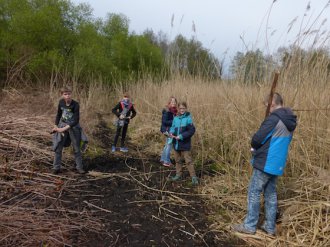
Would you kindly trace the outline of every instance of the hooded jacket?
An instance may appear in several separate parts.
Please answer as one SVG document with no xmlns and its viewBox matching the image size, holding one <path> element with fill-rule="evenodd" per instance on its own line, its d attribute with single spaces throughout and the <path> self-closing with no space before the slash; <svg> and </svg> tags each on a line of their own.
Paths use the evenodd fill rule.
<svg viewBox="0 0 330 247">
<path fill-rule="evenodd" d="M 290 143 L 292 139 L 293 133 L 296 127 L 296 117 L 293 113 L 291 109 L 287 108 L 280 108 L 275 110 L 264 120 L 259 129 L 252 138 L 251 145 L 255 150 L 255 152 L 251 162 L 254 167 L 269 174 L 274 175 L 283 175 L 284 169 L 286 165 L 287 156 Z"/>
<path fill-rule="evenodd" d="M 125 117 L 130 117 L 130 119 L 124 119 L 125 124 L 129 124 L 131 118 L 132 120 L 136 115 L 136 111 L 133 104 L 130 102 L 127 107 L 128 109 L 128 110 L 124 112 L 126 112 Z M 120 102 L 116 104 L 114 108 L 112 109 L 112 113 L 116 115 L 118 119 L 122 113 L 125 107 L 125 106 L 121 100 Z"/>
<path fill-rule="evenodd" d="M 191 148 L 191 137 L 194 135 L 195 131 L 195 127 L 194 127 L 191 115 L 189 112 L 186 112 L 182 115 L 174 117 L 171 128 L 170 129 L 170 133 L 176 136 L 179 136 L 179 140 L 175 139 L 173 139 L 173 145 L 175 150 L 180 151 L 189 151 Z"/>
</svg>

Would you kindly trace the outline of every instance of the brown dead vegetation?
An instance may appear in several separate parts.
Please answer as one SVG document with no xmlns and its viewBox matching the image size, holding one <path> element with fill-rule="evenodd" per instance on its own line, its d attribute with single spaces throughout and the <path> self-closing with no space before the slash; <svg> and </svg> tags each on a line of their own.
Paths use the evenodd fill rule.
<svg viewBox="0 0 330 247">
<path fill-rule="evenodd" d="M 199 194 L 184 181 L 178 185 L 173 185 L 167 181 L 167 177 L 173 170 L 162 169 L 154 158 L 146 156 L 137 150 L 129 153 L 132 157 L 119 154 L 114 156 L 109 154 L 112 136 L 111 131 L 99 116 L 101 123 L 97 126 L 93 126 L 94 134 L 94 141 L 98 141 L 98 151 L 102 154 L 93 159 L 93 151 L 85 161 L 86 169 L 91 171 L 85 176 L 74 174 L 70 151 L 65 152 L 63 174 L 57 175 L 50 174 L 53 156 L 51 148 L 49 129 L 55 108 L 50 101 L 38 107 L 38 114 L 34 115 L 35 111 L 30 111 L 32 106 L 22 104 L 10 109 L 8 107 L 25 97 L 30 97 L 26 94 L 15 90 L 4 91 L 3 105 L 0 112 L 0 214 L 1 218 L 0 229 L 0 246 L 150 246 L 154 245 L 171 246 L 210 246 L 219 245 L 234 246 L 237 240 L 233 239 L 226 240 L 209 230 L 207 209 Z M 46 101 L 47 95 L 41 93 L 34 96 Z"/>
</svg>

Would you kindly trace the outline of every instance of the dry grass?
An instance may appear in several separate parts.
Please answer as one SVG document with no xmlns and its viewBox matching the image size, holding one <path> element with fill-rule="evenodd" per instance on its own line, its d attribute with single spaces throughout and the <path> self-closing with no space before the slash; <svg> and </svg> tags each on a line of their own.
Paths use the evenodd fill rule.
<svg viewBox="0 0 330 247">
<path fill-rule="evenodd" d="M 214 215 L 210 218 L 212 231 L 230 235 L 229 224 L 240 222 L 245 217 L 247 188 L 251 168 L 249 164 L 249 144 L 251 136 L 258 128 L 263 118 L 265 110 L 261 102 L 265 94 L 269 91 L 270 83 L 244 86 L 239 82 L 206 82 L 188 79 L 177 79 L 161 84 L 155 84 L 147 81 L 139 83 L 129 88 L 138 113 L 137 117 L 131 123 L 129 133 L 131 139 L 140 149 L 152 154 L 159 154 L 163 144 L 163 139 L 159 133 L 161 111 L 170 95 L 174 95 L 180 100 L 187 101 L 189 110 L 192 114 L 197 130 L 193 140 L 194 161 L 201 171 L 210 170 L 204 164 L 212 162 L 213 168 L 217 174 L 213 179 L 204 175 L 202 185 L 199 189 L 208 199 L 210 206 L 214 211 Z M 330 191 L 329 152 L 330 148 L 329 117 L 329 110 L 323 110 L 329 106 L 330 84 L 323 81 L 317 86 L 311 83 L 315 75 L 306 74 L 303 80 L 295 81 L 289 80 L 282 71 L 277 91 L 283 94 L 287 105 L 297 110 L 298 120 L 298 127 L 294 135 L 285 176 L 279 180 L 279 207 L 284 214 L 278 226 L 279 237 L 271 239 L 260 234 L 253 238 L 239 237 L 256 246 L 325 246 L 329 244 Z M 22 183 L 19 193 L 23 200 L 32 198 L 54 200 L 46 196 L 49 187 L 56 188 L 56 181 L 41 172 L 31 177 L 28 172 L 40 169 L 37 163 L 48 163 L 52 158 L 52 152 L 39 144 L 49 141 L 48 130 L 51 126 L 58 95 L 54 93 L 43 109 L 32 109 L 35 114 L 27 118 L 20 112 L 2 112 L 0 123 L 0 154 L 6 153 L 10 160 L 10 169 L 4 155 L 0 161 L 2 178 L 10 178 L 10 182 L 2 180 L 6 192 L 2 194 L 3 199 L 25 177 L 31 178 L 32 186 Z M 96 123 L 97 113 L 109 116 L 107 120 L 111 126 L 111 108 L 121 96 L 123 89 L 119 88 L 114 92 L 100 86 L 95 85 L 84 91 L 75 92 L 76 97 L 81 103 L 83 124 L 88 133 L 92 133 Z M 37 228 L 31 215 L 39 215 L 44 225 L 53 224 L 53 215 L 32 207 L 26 212 L 30 227 L 21 227 L 21 235 L 30 236 Z M 17 220 L 17 215 L 22 215 L 19 207 L 9 204 L 2 209 L 6 218 L 3 224 L 8 234 L 12 228 L 9 222 Z M 3 104 L 29 101 L 19 91 L 12 89 L 3 92 L 6 97 Z M 58 222 L 64 230 L 59 232 L 51 228 L 47 233 L 50 239 L 55 234 L 54 246 L 57 240 L 65 242 L 65 231 L 71 231 L 73 227 L 64 222 Z M 37 191 L 32 185 L 41 179 L 44 185 Z M 4 235 L 3 243 L 9 244 L 6 239 L 16 240 L 15 235 Z M 82 225 L 96 230 L 100 225 Z M 23 239 L 27 245 L 34 239 Z M 76 220 L 73 215 L 69 220 Z"/>
<path fill-rule="evenodd" d="M 73 235 L 80 231 L 88 229 L 96 233 L 102 229 L 102 225 L 98 219 L 94 219 L 87 213 L 74 210 L 69 210 L 62 205 L 67 203 L 60 198 L 63 190 L 69 189 L 75 179 L 56 176 L 49 173 L 54 154 L 51 148 L 51 136 L 49 132 L 52 126 L 53 114 L 48 115 L 56 109 L 52 107 L 52 102 L 48 100 L 48 94 L 35 90 L 30 91 L 27 95 L 15 89 L 7 89 L 2 91 L 2 106 L 0 110 L 0 182 L 1 186 L 0 199 L 0 215 L 1 219 L 0 228 L 0 246 L 71 246 Z M 69 155 L 65 155 L 63 162 L 67 163 Z"/>
<path fill-rule="evenodd" d="M 174 95 L 180 100 L 187 101 L 189 110 L 192 114 L 197 130 L 193 140 L 193 147 L 195 162 L 200 170 L 206 169 L 202 165 L 211 160 L 214 164 L 218 173 L 215 179 L 204 178 L 205 186 L 200 190 L 209 195 L 210 204 L 218 213 L 211 219 L 217 222 L 213 225 L 214 231 L 229 233 L 228 225 L 239 222 L 244 218 L 246 210 L 246 196 L 251 167 L 248 163 L 250 158 L 249 145 L 251 136 L 257 129 L 263 119 L 265 110 L 261 101 L 270 89 L 270 82 L 259 85 L 245 86 L 238 82 L 205 82 L 197 80 L 173 80 L 161 85 L 146 82 L 140 83 L 130 88 L 131 93 L 134 97 L 138 115 L 131 125 L 131 133 L 132 141 L 139 145 L 142 149 L 156 154 L 160 153 L 163 141 L 159 133 L 161 110 L 170 95 Z M 290 73 L 286 71 L 280 76 L 278 90 L 284 97 L 287 106 L 294 108 L 298 117 L 298 126 L 292 143 L 285 175 L 279 181 L 279 207 L 283 212 L 283 220 L 278 226 L 279 236 L 275 239 L 260 237 L 251 239 L 240 236 L 248 242 L 255 245 L 282 246 L 292 245 L 299 246 L 324 246 L 330 243 L 328 222 L 330 215 L 329 183 L 330 179 L 329 164 L 330 137 L 329 126 L 329 107 L 330 84 L 319 80 L 317 86 L 311 82 L 316 81 L 313 73 L 303 75 L 297 82 L 286 76 Z"/>
<path fill-rule="evenodd" d="M 162 109 L 172 94 L 180 100 L 187 101 L 189 110 L 192 114 L 197 130 L 193 140 L 193 150 L 195 163 L 201 172 L 211 169 L 204 165 L 212 163 L 212 167 L 216 174 L 215 178 L 203 177 L 200 192 L 207 195 L 210 206 L 215 212 L 211 220 L 211 230 L 225 234 L 231 234 L 228 227 L 232 223 L 240 222 L 245 217 L 247 188 L 251 169 L 249 162 L 250 157 L 249 144 L 251 136 L 258 128 L 264 116 L 265 109 L 261 102 L 270 89 L 270 81 L 253 85 L 243 85 L 239 82 L 205 82 L 197 79 L 177 78 L 162 84 L 156 84 L 149 81 L 140 82 L 129 88 L 138 113 L 137 117 L 130 123 L 129 134 L 132 143 L 136 144 L 143 151 L 158 155 L 163 145 L 163 139 L 159 132 Z M 250 244 L 264 246 L 325 246 L 329 244 L 330 190 L 329 157 L 330 143 L 329 120 L 330 90 L 329 77 L 324 75 L 325 71 L 314 69 L 309 73 L 305 72 L 306 67 L 301 66 L 300 76 L 293 77 L 290 68 L 281 72 L 278 90 L 285 97 L 286 105 L 295 109 L 298 116 L 298 126 L 292 143 L 285 175 L 279 181 L 279 207 L 283 213 L 282 221 L 278 225 L 279 237 L 271 239 L 259 234 L 256 238 L 248 238 L 239 235 Z M 3 112 L 0 121 L 1 152 L 12 157 L 11 164 L 33 170 L 32 165 L 39 162 L 49 162 L 53 153 L 39 145 L 49 139 L 47 131 L 51 126 L 59 94 L 51 90 L 50 99 L 43 109 L 37 108 L 31 110 L 36 114 L 27 119 L 22 112 Z M 83 91 L 75 88 L 74 98 L 79 100 L 81 107 L 81 116 L 83 125 L 93 144 L 92 135 L 98 114 L 103 114 L 111 127 L 111 109 L 121 97 L 124 87 L 119 87 L 114 91 L 96 84 Z M 5 96 L 4 104 L 29 102 L 28 98 L 15 89 L 2 91 Z M 3 211 L 16 212 L 16 208 L 9 207 Z M 5 169 L 7 163 L 2 160 L 1 167 Z M 15 171 L 13 177 L 23 171 Z M 316 74 L 322 79 L 316 81 Z M 13 186 L 6 182 L 8 189 Z M 47 224 L 49 219 L 41 219 Z M 32 229 L 23 229 L 25 233 Z M 63 223 L 63 228 L 68 227 Z M 19 160 L 14 159 L 21 156 Z"/>
<path fill-rule="evenodd" d="M 161 117 L 161 111 L 170 96 L 174 95 L 181 101 L 187 101 L 189 110 L 192 114 L 197 130 L 193 140 L 193 151 L 195 164 L 201 172 L 211 169 L 205 165 L 211 163 L 216 175 L 212 177 L 203 176 L 199 192 L 205 195 L 213 212 L 211 230 L 217 232 L 230 235 L 229 224 L 241 222 L 246 214 L 246 195 L 251 170 L 249 146 L 251 136 L 258 128 L 263 119 L 265 110 L 261 100 L 270 90 L 270 81 L 246 85 L 239 81 L 222 81 L 210 82 L 184 77 L 179 77 L 160 84 L 145 80 L 127 88 L 135 103 L 138 115 L 130 124 L 129 133 L 132 142 L 145 152 L 158 155 L 161 151 L 164 140 L 159 132 Z M 284 97 L 286 105 L 293 108 L 298 117 L 298 126 L 291 145 L 287 167 L 284 176 L 278 180 L 279 207 L 283 215 L 277 226 L 278 236 L 272 239 L 260 234 L 254 237 L 238 236 L 250 244 L 257 246 L 330 246 L 330 170 L 329 166 L 330 156 L 330 87 L 329 58 L 325 56 L 317 56 L 313 53 L 302 54 L 300 49 L 293 50 L 280 73 L 279 84 L 277 89 Z M 1 198 L 11 195 L 24 176 L 31 176 L 26 171 L 34 171 L 33 165 L 39 162 L 49 162 L 51 153 L 40 145 L 40 140 L 46 141 L 46 130 L 52 126 L 49 110 L 54 114 L 59 95 L 54 87 L 49 87 L 49 99 L 41 112 L 38 107 L 30 108 L 35 114 L 30 118 L 20 118 L 22 112 L 0 112 L 0 156 L 5 153 L 6 157 L 0 157 L 0 180 L 2 187 Z M 41 236 L 35 236 L 31 233 L 38 231 L 36 221 L 41 222 L 50 228 L 46 234 L 53 244 L 65 243 L 66 233 L 77 227 L 82 220 L 71 216 L 57 208 L 60 213 L 78 224 L 73 226 L 65 222 L 56 222 L 61 226 L 55 225 L 53 215 L 28 205 L 24 205 L 25 199 L 36 199 L 54 202 L 52 198 L 46 198 L 46 190 L 57 188 L 56 180 L 41 174 L 31 177 L 31 184 L 22 184 L 18 193 L 25 208 L 24 215 L 21 207 L 9 204 L 0 203 L 2 221 L 0 231 L 2 238 L 0 242 L 10 246 L 9 240 L 19 241 L 11 244 L 23 243 L 24 247 L 31 245 Z M 92 134 L 99 114 L 105 115 L 110 127 L 112 118 L 111 109 L 120 98 L 126 87 L 119 85 L 114 91 L 96 82 L 82 90 L 74 83 L 74 98 L 80 102 L 83 127 L 89 136 L 93 146 Z M 300 45 L 312 42 L 312 48 L 323 47 L 328 51 L 329 33 L 321 30 L 312 31 L 320 16 L 314 21 L 308 22 L 293 45 Z M 27 104 L 30 100 L 15 89 L 3 91 L 0 100 L 7 96 L 0 104 Z M 82 226 L 97 231 L 99 227 L 98 222 L 87 221 L 87 225 Z M 41 179 L 44 183 L 40 191 L 32 186 Z M 13 228 L 21 229 L 15 237 Z M 8 157 L 12 165 L 8 169 Z M 32 227 L 26 227 L 27 221 Z M 18 221 L 25 216 L 25 220 Z"/>
</svg>

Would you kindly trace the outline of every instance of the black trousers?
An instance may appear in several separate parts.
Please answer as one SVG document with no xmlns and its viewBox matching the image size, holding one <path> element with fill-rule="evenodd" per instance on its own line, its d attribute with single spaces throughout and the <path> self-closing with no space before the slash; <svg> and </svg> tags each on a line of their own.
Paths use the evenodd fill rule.
<svg viewBox="0 0 330 247">
<path fill-rule="evenodd" d="M 120 134 L 121 132 L 121 147 L 124 147 L 125 145 L 125 140 L 127 132 L 128 126 L 129 125 L 125 123 L 123 126 L 119 126 L 118 124 L 117 128 L 116 133 L 114 140 L 114 144 L 112 145 L 116 146 L 117 145 Z"/>
</svg>

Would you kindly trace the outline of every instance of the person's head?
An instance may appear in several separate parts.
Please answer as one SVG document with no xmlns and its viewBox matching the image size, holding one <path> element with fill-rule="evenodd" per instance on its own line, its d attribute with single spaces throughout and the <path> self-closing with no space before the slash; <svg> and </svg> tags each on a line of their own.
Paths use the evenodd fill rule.
<svg viewBox="0 0 330 247">
<path fill-rule="evenodd" d="M 60 91 L 63 99 L 68 103 L 71 102 L 72 98 L 72 90 L 69 86 L 65 86 L 63 87 L 62 87 Z"/>
<path fill-rule="evenodd" d="M 277 92 L 273 94 L 272 102 L 270 108 L 270 112 L 272 112 L 277 109 L 283 107 L 283 103 L 284 104 L 282 96 L 278 93 Z M 264 100 L 264 103 L 267 108 L 268 105 L 268 103 L 270 96 L 271 95 L 267 95 Z"/>
<path fill-rule="evenodd" d="M 183 115 L 187 110 L 187 103 L 185 102 L 181 102 L 178 104 L 179 114 L 179 115 Z"/>
<path fill-rule="evenodd" d="M 128 92 L 124 92 L 126 93 L 123 93 L 123 97 L 122 101 L 123 101 L 128 103 L 130 100 L 130 96 Z"/>
<path fill-rule="evenodd" d="M 171 96 L 168 101 L 167 107 L 168 106 L 169 108 L 173 107 L 172 108 L 177 106 L 177 99 L 173 96 Z"/>
</svg>

